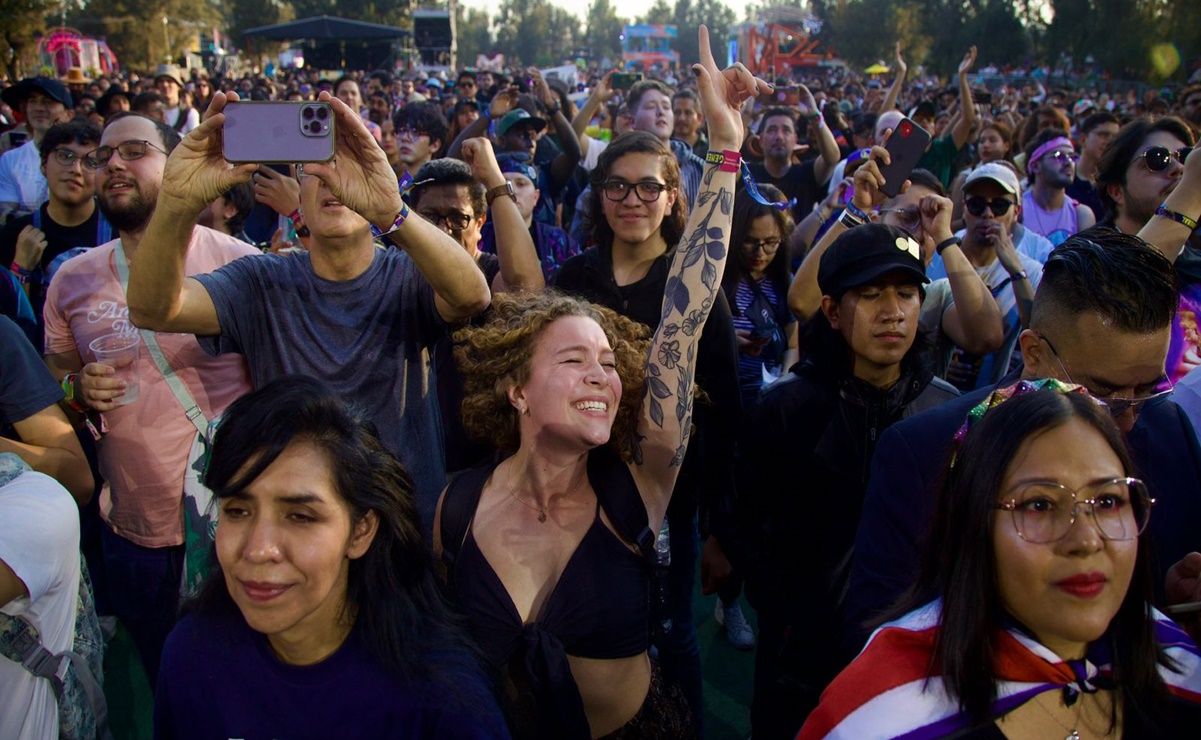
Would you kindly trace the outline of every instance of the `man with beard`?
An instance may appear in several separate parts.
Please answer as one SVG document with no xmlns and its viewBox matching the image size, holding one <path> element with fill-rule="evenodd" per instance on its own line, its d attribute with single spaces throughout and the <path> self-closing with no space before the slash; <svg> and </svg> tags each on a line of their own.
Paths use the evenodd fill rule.
<svg viewBox="0 0 1201 740">
<path fill-rule="evenodd" d="M 1089 207 L 1093 212 L 1095 221 L 1103 219 L 1105 215 L 1105 207 L 1098 194 L 1094 182 L 1100 160 L 1111 139 L 1117 134 L 1120 128 L 1120 120 L 1110 111 L 1100 111 L 1086 117 L 1078 127 L 1081 142 L 1079 159 L 1076 165 L 1076 176 L 1072 184 L 1066 190 L 1067 196 Z"/>
<path fill-rule="evenodd" d="M 35 77 L 26 79 L 0 93 L 4 103 L 21 112 L 29 130 L 30 138 L 24 145 L 4 153 L 0 160 L 0 224 L 11 215 L 31 213 L 48 198 L 47 182 L 41 171 L 39 143 L 54 123 L 68 121 L 73 113 L 73 100 L 65 85 L 51 78 Z"/>
<path fill-rule="evenodd" d="M 1032 187 L 1025 191 L 1022 202 L 1023 222 L 1026 228 L 1045 237 L 1056 247 L 1070 236 L 1094 225 L 1095 221 L 1090 208 L 1065 197 L 1065 190 L 1074 181 L 1076 159 L 1075 148 L 1067 132 L 1057 129 L 1047 129 L 1040 132 L 1026 147 L 1026 166 Z"/>
<path fill-rule="evenodd" d="M 43 139 L 40 147 L 41 165 L 49 187 L 49 200 L 33 213 L 12 219 L 0 229 L 0 265 L 9 265 L 29 296 L 39 324 L 37 347 L 41 350 L 40 327 L 46 287 L 59 263 L 73 256 L 76 250 L 94 247 L 111 239 L 111 227 L 99 212 L 95 202 L 94 173 L 82 164 L 83 157 L 98 145 L 101 129 L 84 118 L 52 126 Z"/>
<path fill-rule="evenodd" d="M 770 108 L 762 118 L 758 131 L 764 154 L 763 164 L 750 164 L 751 172 L 757 182 L 775 185 L 792 201 L 794 218 L 798 221 L 808 215 L 817 201 L 821 199 L 820 188 L 825 185 L 841 155 L 837 142 L 819 111 L 813 95 L 802 85 L 800 109 L 808 130 L 808 140 L 817 145 L 819 157 L 795 164 L 793 158 L 798 145 L 797 115 L 793 110 L 786 108 Z"/>
<path fill-rule="evenodd" d="M 127 265 L 142 258 L 144 232 L 156 207 L 167 155 L 181 140 L 172 127 L 133 113 L 119 113 L 108 122 L 97 147 L 86 155 L 84 162 L 94 172 L 101 210 L 120 236 L 63 264 L 52 281 L 46 297 L 46 364 L 63 386 L 76 423 L 103 411 L 107 432 L 97 445 L 100 471 L 106 482 L 101 492 L 102 543 L 112 609 L 131 633 L 153 687 L 165 638 L 174 623 L 183 564 L 183 488 L 188 459 L 197 430 L 147 350 L 148 333 L 130 324 L 124 283 Z M 245 360 L 239 355 L 209 356 L 192 335 L 171 333 L 153 336 L 207 420 L 216 418 L 231 401 L 251 389 Z M 204 227 L 190 227 L 186 269 L 189 275 L 206 272 L 258 251 L 230 237 Z M 132 381 L 117 379 L 117 368 L 99 361 L 90 346 L 103 336 L 140 337 L 141 343 Z"/>
<path fill-rule="evenodd" d="M 1185 164 L 1197 156 L 1188 156 L 1195 141 L 1190 128 L 1178 118 L 1166 117 L 1155 120 L 1138 119 L 1123 127 L 1111 141 L 1098 167 L 1097 188 L 1108 210 L 1104 224 L 1128 234 L 1138 233 L 1161 249 L 1174 265 L 1180 284 L 1180 312 L 1196 313 L 1201 304 L 1201 241 L 1196 225 L 1201 211 L 1197 204 L 1198 178 L 1194 175 L 1189 186 L 1179 187 L 1189 167 Z M 1199 349 L 1196 342 L 1185 331 L 1179 316 L 1173 321 L 1171 342 L 1165 367 L 1173 381 L 1179 380 L 1195 365 L 1185 362 L 1186 356 Z M 1180 231 L 1179 238 L 1169 244 L 1156 235 L 1148 236 L 1140 230 L 1151 228 Z M 1199 168 L 1194 161 L 1191 171 L 1195 174 Z M 1180 249 L 1186 238 L 1188 247 Z"/>
</svg>

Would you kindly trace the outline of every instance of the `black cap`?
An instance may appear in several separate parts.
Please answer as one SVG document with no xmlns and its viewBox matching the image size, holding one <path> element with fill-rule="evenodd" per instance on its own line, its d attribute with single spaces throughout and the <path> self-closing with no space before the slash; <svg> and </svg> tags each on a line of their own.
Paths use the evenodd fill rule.
<svg viewBox="0 0 1201 740">
<path fill-rule="evenodd" d="M 47 77 L 33 77 L 24 79 L 12 86 L 0 92 L 0 99 L 15 110 L 19 110 L 24 101 L 35 91 L 41 92 L 70 109 L 74 107 L 73 99 L 67 86 L 58 80 Z"/>
<path fill-rule="evenodd" d="M 849 289 L 870 284 L 885 273 L 902 270 L 918 284 L 928 283 L 919 245 L 909 234 L 900 228 L 882 224 L 870 223 L 851 229 L 838 237 L 821 257 L 818 274 L 818 283 L 822 294 L 840 298 Z"/>
</svg>

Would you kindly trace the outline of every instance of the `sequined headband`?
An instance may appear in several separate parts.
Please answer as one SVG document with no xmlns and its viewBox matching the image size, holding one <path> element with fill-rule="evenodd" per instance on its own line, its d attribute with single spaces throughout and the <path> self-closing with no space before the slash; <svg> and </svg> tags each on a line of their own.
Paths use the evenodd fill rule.
<svg viewBox="0 0 1201 740">
<path fill-rule="evenodd" d="M 1093 397 L 1083 385 L 1065 383 L 1053 377 L 1031 380 L 1021 380 L 1011 386 L 996 389 L 969 411 L 963 424 L 954 436 L 954 450 L 951 461 L 952 468 L 957 460 L 959 450 L 970 430 L 978 424 L 989 411 L 1018 396 L 1037 391 L 1049 390 L 1062 394 L 1076 393 L 1089 397 L 1099 405 L 1105 405 L 1102 401 Z"/>
</svg>

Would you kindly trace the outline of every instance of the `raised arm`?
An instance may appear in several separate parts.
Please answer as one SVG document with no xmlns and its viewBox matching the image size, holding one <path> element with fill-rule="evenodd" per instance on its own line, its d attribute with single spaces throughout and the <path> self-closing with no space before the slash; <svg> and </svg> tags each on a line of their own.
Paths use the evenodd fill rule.
<svg viewBox="0 0 1201 740">
<path fill-rule="evenodd" d="M 258 168 L 256 164 L 233 165 L 224 160 L 222 138 L 224 118 L 222 111 L 227 101 L 237 101 L 237 95 L 217 92 L 214 96 L 202 124 L 185 136 L 167 159 L 155 210 L 139 245 L 138 258 L 131 264 L 127 298 L 130 320 L 139 327 L 157 331 L 213 336 L 221 333 L 216 307 L 208 293 L 199 282 L 185 276 L 186 255 L 194 226 L 201 211 L 231 187 L 249 180 Z"/>
<path fill-rule="evenodd" d="M 976 110 L 967 76 L 975 62 L 977 54 L 977 47 L 973 45 L 965 55 L 958 69 L 958 78 L 961 116 L 951 129 L 951 135 L 957 148 L 962 149 L 967 142 L 976 123 Z"/>
<path fill-rule="evenodd" d="M 602 105 L 606 104 L 614 95 L 611 85 L 612 69 L 601 78 L 601 79 L 592 93 L 571 121 L 572 128 L 580 145 L 582 157 L 588 154 L 589 138 L 585 133 L 587 127 Z"/>
<path fill-rule="evenodd" d="M 907 72 L 907 65 L 903 59 L 901 52 L 901 43 L 897 40 L 895 48 L 896 74 L 893 82 L 881 104 L 878 112 L 882 113 L 893 110 L 903 88 Z"/>
<path fill-rule="evenodd" d="M 647 363 L 639 438 L 633 470 L 652 522 L 661 521 L 687 448 L 692 421 L 696 346 L 720 288 L 728 249 L 736 175 L 707 162 L 696 203 L 674 257 L 666 285 L 661 320 L 652 341 Z M 740 107 L 747 97 L 771 91 L 769 84 L 755 78 L 741 63 L 719 72 L 711 52 L 707 26 L 702 25 L 698 31 L 701 63 L 692 66 L 705 115 L 710 126 L 710 152 L 738 151 L 744 136 Z"/>
<path fill-rule="evenodd" d="M 1172 193 L 1167 196 L 1162 205 L 1170 211 L 1195 221 L 1201 220 L 1201 155 L 1194 154 L 1186 159 L 1182 178 Z M 1173 218 L 1156 215 L 1149 219 L 1137 235 L 1159 249 L 1169 261 L 1175 262 L 1195 228 L 1179 222 Z"/>
<path fill-rule="evenodd" d="M 806 86 L 800 85 L 801 100 L 799 105 L 801 116 L 808 121 L 808 139 L 818 147 L 819 155 L 814 164 L 814 178 L 819 186 L 824 186 L 829 180 L 832 172 L 841 158 L 841 153 L 833 134 L 820 112 L 812 92 Z"/>
<path fill-rule="evenodd" d="M 502 196 L 492 201 L 491 214 L 496 242 L 496 251 L 500 264 L 500 270 L 494 292 L 517 291 L 540 291 L 546 286 L 535 246 L 514 198 Z M 506 181 L 499 167 L 490 142 L 484 137 L 464 141 L 461 151 L 463 159 L 472 169 L 473 174 L 488 190 L 504 185 Z"/>
<path fill-rule="evenodd" d="M 554 129 L 562 150 L 551 163 L 549 170 L 552 180 L 556 186 L 561 186 L 569 180 L 583 156 L 579 139 L 561 107 L 559 100 L 544 79 L 538 69 L 532 69 L 530 73 L 536 93 L 549 111 L 550 119 L 549 123 Z"/>
<path fill-rule="evenodd" d="M 518 92 L 511 88 L 499 91 L 493 97 L 488 106 L 487 115 L 481 116 L 466 127 L 451 144 L 446 155 L 451 158 L 461 159 L 461 148 L 464 141 L 474 138 L 487 135 L 491 121 L 497 120 L 510 110 L 516 106 Z"/>
<path fill-rule="evenodd" d="M 358 114 L 324 91 L 318 99 L 331 105 L 336 121 L 336 155 L 332 162 L 305 164 L 304 174 L 316 176 L 340 203 L 354 211 L 382 232 L 390 232 L 386 238 L 409 255 L 424 278 L 433 287 L 436 309 L 443 320 L 453 323 L 469 318 L 484 310 L 490 304 L 490 293 L 486 281 L 470 255 L 441 228 L 412 214 L 393 230 L 393 226 L 404 209 L 395 172 L 388 163 L 387 157 Z"/>
</svg>

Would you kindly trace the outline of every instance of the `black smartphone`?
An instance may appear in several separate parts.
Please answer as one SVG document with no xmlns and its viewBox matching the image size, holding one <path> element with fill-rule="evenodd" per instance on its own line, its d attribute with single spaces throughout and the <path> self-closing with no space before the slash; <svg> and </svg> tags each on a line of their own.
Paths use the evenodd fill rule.
<svg viewBox="0 0 1201 740">
<path fill-rule="evenodd" d="M 894 129 L 885 146 L 890 155 L 890 164 L 878 166 L 885 181 L 881 191 L 890 197 L 896 196 L 930 143 L 932 135 L 909 118 L 903 118 Z"/>
<path fill-rule="evenodd" d="M 613 73 L 611 80 L 611 87 L 616 90 L 628 90 L 636 83 L 641 81 L 645 78 L 642 73 Z"/>
</svg>

